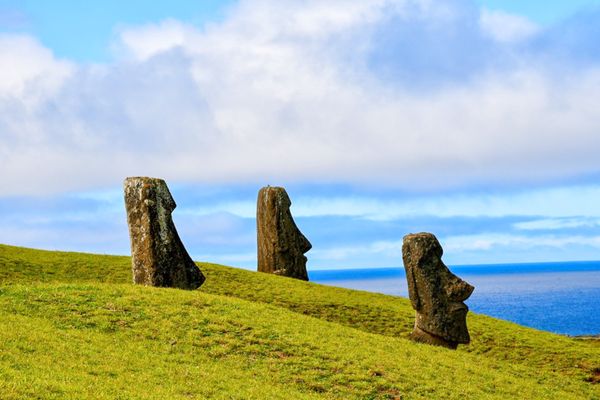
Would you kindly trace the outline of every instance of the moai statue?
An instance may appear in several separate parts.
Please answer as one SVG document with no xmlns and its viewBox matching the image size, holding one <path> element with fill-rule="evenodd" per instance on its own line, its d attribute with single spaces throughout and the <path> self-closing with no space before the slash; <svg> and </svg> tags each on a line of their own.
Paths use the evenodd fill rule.
<svg viewBox="0 0 600 400">
<path fill-rule="evenodd" d="M 145 177 L 131 177 L 124 180 L 125 203 L 131 243 L 133 283 L 150 286 L 179 288 L 184 289 L 195 289 L 201 286 L 205 280 L 204 276 L 188 254 L 179 237 L 171 216 L 176 204 L 170 193 L 165 181 L 161 179 Z"/>
<path fill-rule="evenodd" d="M 456 349 L 459 344 L 467 344 L 471 341 L 466 323 L 466 316 L 469 308 L 463 303 L 472 294 L 474 287 L 453 274 L 441 260 L 443 249 L 435 236 L 429 233 L 407 234 L 403 240 L 402 254 L 408 285 L 409 295 L 412 306 L 416 311 L 416 318 L 414 328 L 411 337 L 414 341 Z"/>
<path fill-rule="evenodd" d="M 290 211 L 291 202 L 284 187 L 263 187 L 259 192 L 257 203 L 257 233 L 258 255 L 258 271 L 291 277 L 308 281 L 306 266 L 307 258 L 303 255 L 312 248 L 311 244 L 296 226 Z"/>
</svg>

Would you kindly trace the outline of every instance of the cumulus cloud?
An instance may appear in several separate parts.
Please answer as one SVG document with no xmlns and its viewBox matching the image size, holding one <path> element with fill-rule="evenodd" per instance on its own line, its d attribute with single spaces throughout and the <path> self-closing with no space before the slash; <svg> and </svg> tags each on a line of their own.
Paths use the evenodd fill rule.
<svg viewBox="0 0 600 400">
<path fill-rule="evenodd" d="M 406 199 L 394 199 L 395 195 L 380 194 L 377 198 L 336 197 L 293 195 L 309 191 L 289 190 L 293 200 L 292 212 L 299 227 L 314 246 L 308 254 L 310 269 L 401 266 L 402 237 L 409 232 L 429 231 L 437 235 L 445 250 L 444 260 L 450 264 L 486 263 L 596 259 L 600 246 L 600 215 L 597 207 L 600 191 L 597 187 L 585 187 L 532 191 L 519 194 L 422 197 Z M 129 254 L 129 243 L 122 194 L 121 190 L 43 197 L 0 198 L 0 242 L 39 248 Z M 171 188 L 178 205 L 173 214 L 179 234 L 191 255 L 197 260 L 216 262 L 254 269 L 256 265 L 255 191 L 201 187 L 188 188 L 173 184 Z"/>
<path fill-rule="evenodd" d="M 548 188 L 533 188 L 515 191 L 470 192 L 466 193 L 443 194 L 410 195 L 394 193 L 385 195 L 372 196 L 344 193 L 340 189 L 335 195 L 303 194 L 296 196 L 292 193 L 293 203 L 291 209 L 295 217 L 315 217 L 332 216 L 355 217 L 376 221 L 388 221 L 413 217 L 434 216 L 443 218 L 462 217 L 480 218 L 487 217 L 495 218 L 515 216 L 526 217 L 548 217 L 533 221 L 529 220 L 515 225 L 516 229 L 535 229 L 559 224 L 563 225 L 568 224 L 588 224 L 600 218 L 600 210 L 597 205 L 600 201 L 600 187 L 596 185 L 568 186 Z M 248 196 L 242 199 L 215 198 L 209 203 L 187 205 L 181 212 L 192 215 L 204 215 L 224 211 L 243 218 L 254 218 L 256 210 L 255 198 Z"/>
<path fill-rule="evenodd" d="M 530 38 L 541 30 L 535 23 L 524 17 L 497 10 L 482 9 L 480 20 L 480 25 L 482 30 L 496 40 L 502 42 L 509 42 L 522 41 Z"/>
<path fill-rule="evenodd" d="M 115 55 L 119 57 L 129 58 L 142 62 L 159 53 L 182 47 L 187 43 L 194 41 L 201 35 L 197 30 L 190 26 L 185 25 L 173 19 L 168 19 L 160 23 L 146 25 L 136 28 L 130 29 L 122 28 L 119 37 L 120 41 L 114 44 L 114 49 Z"/>
<path fill-rule="evenodd" d="M 594 259 L 600 248 L 600 236 L 570 235 L 559 234 L 530 236 L 504 233 L 489 233 L 483 232 L 478 234 L 437 236 L 444 250 L 443 260 L 449 264 L 508 263 L 536 262 L 545 261 L 572 261 Z M 357 267 L 385 267 L 401 265 L 402 239 L 380 240 L 353 246 L 331 245 L 314 249 L 308 254 L 312 266 Z"/>
<path fill-rule="evenodd" d="M 600 219 L 594 218 L 553 218 L 549 219 L 541 219 L 516 223 L 515 222 L 514 227 L 519 230 L 529 231 L 544 230 L 559 230 L 579 228 L 591 228 L 600 227 Z"/>
<path fill-rule="evenodd" d="M 9 98 L 18 99 L 29 105 L 33 102 L 43 101 L 55 95 L 59 87 L 71 74 L 74 66 L 66 61 L 56 60 L 51 51 L 41 45 L 37 40 L 25 35 L 2 35 L 0 39 L 0 65 L 3 66 L 0 76 L 0 101 Z"/>
<path fill-rule="evenodd" d="M 556 48 L 542 44 L 553 40 L 542 31 L 527 40 L 523 21 L 496 15 L 485 17 L 469 2 L 454 0 L 442 4 L 425 0 L 335 1 L 240 1 L 223 20 L 200 28 L 173 20 L 122 30 L 115 45 L 117 57 L 113 63 L 93 66 L 76 65 L 56 58 L 31 37 L 1 36 L 0 68 L 4 71 L 0 87 L 0 163 L 4 166 L 2 195 L 56 192 L 113 186 L 127 175 L 156 175 L 178 182 L 255 182 L 259 183 L 336 182 L 387 185 L 406 190 L 429 190 L 485 183 L 518 184 L 546 182 L 598 172 L 596 148 L 600 145 L 600 116 L 594 108 L 600 101 L 600 64 L 577 65 L 561 60 L 566 68 L 558 74 L 546 67 L 548 58 L 558 57 Z M 496 29 L 499 18 L 513 24 L 501 32 Z M 567 44 L 572 51 L 586 51 Z"/>
<path fill-rule="evenodd" d="M 378 241 L 356 246 L 345 246 L 331 247 L 323 249 L 315 249 L 310 256 L 318 259 L 327 260 L 328 263 L 332 263 L 346 262 L 351 259 L 355 259 L 360 256 L 363 260 L 375 257 L 379 263 L 381 259 L 387 261 L 394 258 L 401 259 L 402 240 L 395 241 Z"/>
</svg>

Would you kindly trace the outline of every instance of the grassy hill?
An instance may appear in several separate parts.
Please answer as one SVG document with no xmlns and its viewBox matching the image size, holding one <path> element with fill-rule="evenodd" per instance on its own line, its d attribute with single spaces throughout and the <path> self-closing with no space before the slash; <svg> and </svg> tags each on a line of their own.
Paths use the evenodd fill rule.
<svg viewBox="0 0 600 400">
<path fill-rule="evenodd" d="M 547 333 L 470 312 L 468 322 L 473 342 L 454 351 L 414 343 L 406 339 L 412 328 L 414 313 L 407 299 L 331 287 L 211 264 L 199 263 L 208 280 L 198 291 L 150 288 L 131 285 L 130 258 L 123 257 L 34 250 L 0 245 L 0 399 L 118 399 L 403 399 L 600 399 L 600 341 L 582 340 Z"/>
</svg>

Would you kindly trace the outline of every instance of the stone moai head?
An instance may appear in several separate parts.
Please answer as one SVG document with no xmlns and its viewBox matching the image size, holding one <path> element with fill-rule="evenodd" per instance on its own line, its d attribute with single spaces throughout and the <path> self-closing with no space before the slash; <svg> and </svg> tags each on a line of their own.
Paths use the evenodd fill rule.
<svg viewBox="0 0 600 400">
<path fill-rule="evenodd" d="M 143 177 L 131 177 L 125 179 L 124 184 L 125 203 L 131 243 L 133 282 L 139 284 L 162 287 L 174 287 L 184 289 L 195 289 L 202 285 L 205 278 L 188 254 L 179 237 L 171 216 L 176 204 L 164 180 L 155 178 Z"/>
<path fill-rule="evenodd" d="M 296 226 L 290 211 L 291 202 L 284 188 L 267 186 L 259 191 L 257 203 L 257 233 L 258 255 L 258 271 L 270 273 L 301 279 L 308 280 L 306 266 L 307 258 L 303 255 L 312 248 L 311 244 Z"/>
<path fill-rule="evenodd" d="M 460 344 L 466 344 L 470 342 L 470 338 L 466 323 L 466 317 L 468 309 L 464 302 L 473 292 L 474 287 L 453 274 L 441 260 L 443 249 L 435 236 L 429 233 L 407 234 L 403 240 L 402 254 L 405 267 L 410 299 L 413 307 L 416 311 L 416 318 L 415 325 L 411 338 L 416 341 L 442 346 L 454 349 Z"/>
</svg>

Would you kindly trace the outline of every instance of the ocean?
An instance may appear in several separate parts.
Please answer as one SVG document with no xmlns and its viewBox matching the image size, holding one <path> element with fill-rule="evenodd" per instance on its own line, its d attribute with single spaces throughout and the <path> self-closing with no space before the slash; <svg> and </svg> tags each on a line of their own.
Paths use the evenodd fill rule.
<svg viewBox="0 0 600 400">
<path fill-rule="evenodd" d="M 529 327 L 567 335 L 600 335 L 600 261 L 586 261 L 584 262 L 556 262 L 552 263 L 449 266 L 451 271 L 474 286 L 476 290 L 466 302 L 472 312 L 484 314 L 511 321 Z M 379 268 L 369 269 L 313 270 L 308 274 L 311 281 L 328 285 L 406 297 L 408 294 L 404 268 Z"/>
</svg>

